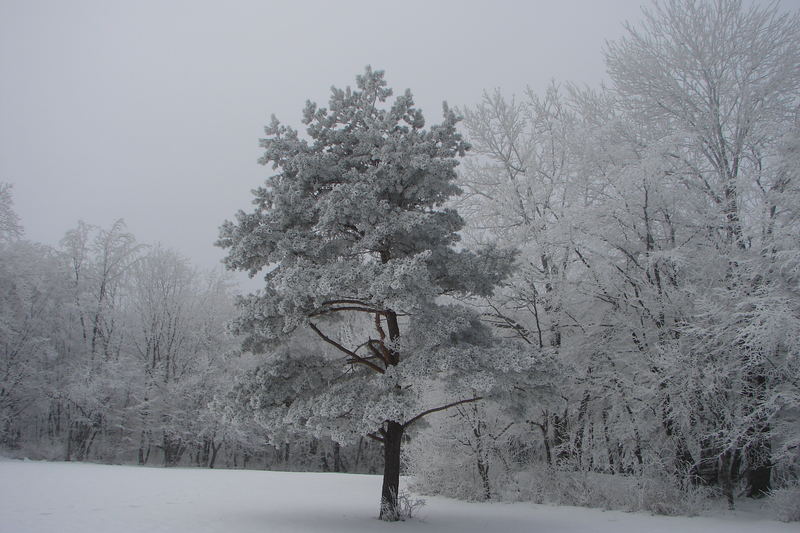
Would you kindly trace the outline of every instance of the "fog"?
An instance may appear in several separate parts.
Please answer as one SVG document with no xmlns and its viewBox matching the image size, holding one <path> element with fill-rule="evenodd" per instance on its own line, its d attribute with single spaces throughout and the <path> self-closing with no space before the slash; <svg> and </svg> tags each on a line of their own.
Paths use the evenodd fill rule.
<svg viewBox="0 0 800 533">
<path fill-rule="evenodd" d="M 564 2 L 343 2 L 181 2 L 33 1 L 0 3 L 0 181 L 13 182 L 15 205 L 28 239 L 54 245 L 79 220 L 106 227 L 120 217 L 141 242 L 161 241 L 203 267 L 215 266 L 224 253 L 213 245 L 220 222 L 250 205 L 250 191 L 272 172 L 255 162 L 261 153 L 257 143 L 272 112 L 285 123 L 298 125 L 305 99 L 326 103 L 330 86 L 347 86 L 367 64 L 385 71 L 389 85 L 397 91 L 411 88 L 430 125 L 439 121 L 442 100 L 459 107 L 479 102 L 483 90 L 500 87 L 508 94 L 522 92 L 528 85 L 538 91 L 553 80 L 595 84 L 603 80 L 602 43 L 623 34 L 622 22 L 639 18 L 639 0 L 575 0 Z"/>
</svg>

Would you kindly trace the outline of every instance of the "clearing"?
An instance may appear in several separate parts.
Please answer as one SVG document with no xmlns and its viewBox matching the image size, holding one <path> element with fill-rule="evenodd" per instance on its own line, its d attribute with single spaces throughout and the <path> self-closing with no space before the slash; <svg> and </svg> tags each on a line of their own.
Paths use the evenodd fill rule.
<svg viewBox="0 0 800 533">
<path fill-rule="evenodd" d="M 406 531 L 412 532 L 473 533 L 492 531 L 507 533 L 575 533 L 579 532 L 610 533 L 642 532 L 655 533 L 696 532 L 759 533 L 798 532 L 798 526 L 765 519 L 756 511 L 739 511 L 695 518 L 650 516 L 646 514 L 519 503 L 472 503 L 428 496 L 426 506 L 418 511 L 419 518 L 400 523 L 385 523 L 376 519 L 381 477 L 361 475 L 113 466 L 91 464 L 0 460 L 0 533 L 102 533 L 165 532 L 284 533 Z"/>
</svg>

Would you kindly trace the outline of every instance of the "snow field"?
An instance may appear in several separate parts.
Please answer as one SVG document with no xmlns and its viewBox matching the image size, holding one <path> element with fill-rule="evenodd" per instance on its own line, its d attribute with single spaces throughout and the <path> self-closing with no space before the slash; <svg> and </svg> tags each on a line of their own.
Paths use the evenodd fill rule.
<svg viewBox="0 0 800 533">
<path fill-rule="evenodd" d="M 437 497 L 426 498 L 428 504 L 419 511 L 419 519 L 398 523 L 385 523 L 376 519 L 381 477 L 361 475 L 114 466 L 77 463 L 56 463 L 2 460 L 0 464 L 0 533 L 212 533 L 287 533 L 399 531 L 453 533 L 532 533 L 623 533 L 632 532 L 665 533 L 688 532 L 760 533 L 799 532 L 798 525 L 761 519 L 757 513 L 740 511 L 713 517 L 660 517 L 634 513 L 528 504 L 472 503 Z"/>
</svg>

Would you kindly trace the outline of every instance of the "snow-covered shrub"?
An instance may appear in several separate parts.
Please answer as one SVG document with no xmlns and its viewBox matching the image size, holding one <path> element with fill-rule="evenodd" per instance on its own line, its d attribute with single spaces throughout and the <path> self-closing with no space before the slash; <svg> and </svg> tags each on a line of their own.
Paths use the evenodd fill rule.
<svg viewBox="0 0 800 533">
<path fill-rule="evenodd" d="M 520 501 L 612 509 L 633 510 L 638 506 L 630 504 L 634 493 L 635 479 L 629 476 L 613 475 L 581 471 L 560 471 L 544 465 L 528 467 L 525 471 L 516 473 L 513 477 L 513 481 L 503 494 L 504 499 Z"/>
<path fill-rule="evenodd" d="M 405 451 L 408 467 L 408 474 L 413 477 L 412 487 L 415 492 L 428 495 L 442 495 L 461 500 L 473 501 L 482 500 L 482 489 L 478 474 L 474 466 L 474 460 L 466 454 L 456 453 L 452 443 L 448 443 L 442 438 L 427 434 L 412 440 Z"/>
<path fill-rule="evenodd" d="M 773 516 L 777 519 L 784 522 L 796 522 L 800 521 L 800 482 L 796 481 L 793 484 L 770 491 L 767 501 L 767 505 Z"/>
<path fill-rule="evenodd" d="M 64 455 L 64 448 L 63 444 L 44 439 L 40 441 L 35 441 L 28 444 L 23 448 L 19 449 L 11 449 L 7 448 L 2 450 L 3 455 L 12 459 L 22 459 L 56 461 L 63 459 Z"/>
<path fill-rule="evenodd" d="M 511 477 L 511 481 L 505 488 L 500 498 L 511 501 L 528 501 L 539 504 L 546 503 L 551 503 L 551 498 L 552 494 L 550 488 L 555 480 L 553 469 L 542 466 L 538 468 L 533 467 L 517 472 Z"/>
<path fill-rule="evenodd" d="M 406 462 L 409 466 L 409 473 L 414 479 L 414 490 L 426 494 L 439 494 L 454 498 L 472 501 L 483 501 L 494 498 L 511 499 L 500 493 L 510 486 L 509 478 L 513 457 L 513 446 L 509 446 L 509 438 L 513 424 L 488 402 L 456 407 L 450 414 L 432 418 L 430 427 L 416 435 L 407 450 Z"/>
<path fill-rule="evenodd" d="M 513 475 L 511 482 L 500 495 L 500 499 L 559 505 L 570 505 L 586 507 L 630 511 L 648 511 L 655 514 L 694 516 L 707 507 L 712 492 L 704 487 L 693 486 L 683 487 L 669 477 L 651 475 L 639 476 L 581 471 L 562 471 L 542 465 L 535 465 Z"/>
<path fill-rule="evenodd" d="M 427 502 L 423 499 L 414 497 L 408 492 L 401 489 L 396 498 L 397 502 L 396 506 L 388 506 L 382 509 L 381 515 L 384 520 L 393 521 L 404 521 L 415 517 L 418 510 L 420 510 Z"/>
<path fill-rule="evenodd" d="M 715 491 L 707 487 L 690 483 L 680 483 L 676 478 L 664 475 L 644 475 L 637 478 L 635 490 L 638 498 L 638 505 L 630 510 L 647 511 L 660 515 L 679 516 L 696 516 L 708 507 L 711 498 L 715 495 Z"/>
<path fill-rule="evenodd" d="M 476 406 L 470 406 L 470 410 L 436 418 L 430 427 L 416 436 L 407 449 L 408 473 L 414 477 L 413 489 L 424 494 L 439 494 L 459 499 L 477 501 L 487 499 L 487 482 L 489 488 L 488 497 L 504 501 L 518 501 L 630 511 L 646 511 L 662 515 L 696 515 L 705 510 L 715 494 L 713 489 L 683 481 L 653 468 L 636 475 L 618 473 L 614 474 L 569 468 L 555 468 L 533 458 L 526 464 L 509 455 L 508 434 L 503 434 L 503 444 L 494 438 L 507 426 L 502 417 L 487 416 L 492 410 L 475 411 Z M 481 476 L 481 467 L 486 475 Z"/>
</svg>

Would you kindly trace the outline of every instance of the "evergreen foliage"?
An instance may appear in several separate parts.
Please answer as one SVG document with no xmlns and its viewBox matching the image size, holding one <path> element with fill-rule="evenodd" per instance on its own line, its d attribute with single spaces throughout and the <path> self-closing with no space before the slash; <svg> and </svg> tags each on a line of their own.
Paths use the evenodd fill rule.
<svg viewBox="0 0 800 533">
<path fill-rule="evenodd" d="M 427 413 L 454 403 L 472 402 L 495 387 L 496 374 L 518 370 L 525 362 L 494 339 L 476 315 L 442 297 L 491 294 L 496 284 L 510 273 L 514 254 L 489 248 L 476 252 L 455 249 L 464 220 L 445 202 L 458 192 L 455 168 L 469 146 L 455 128 L 459 117 L 444 104 L 442 124 L 424 130 L 425 122 L 408 90 L 388 105 L 391 93 L 381 72 L 367 68 L 354 89 L 333 89 L 327 109 L 308 101 L 303 116 L 307 137 L 273 119 L 261 143 L 265 151 L 260 162 L 279 171 L 254 193 L 256 209 L 222 225 L 219 245 L 229 249 L 226 266 L 254 274 L 266 268 L 265 289 L 240 300 L 241 314 L 233 329 L 246 337 L 244 347 L 255 351 L 274 350 L 270 364 L 253 375 L 254 383 L 241 387 L 242 401 L 256 407 L 262 420 L 274 429 L 286 425 L 343 440 L 365 433 L 384 443 L 386 466 L 381 516 L 395 517 L 400 441 L 404 429 Z M 308 328 L 334 351 L 330 354 L 309 346 L 303 351 L 276 349 L 300 328 Z M 328 330 L 343 315 L 350 315 L 359 338 L 351 343 Z M 428 393 L 449 386 L 437 399 Z"/>
</svg>

